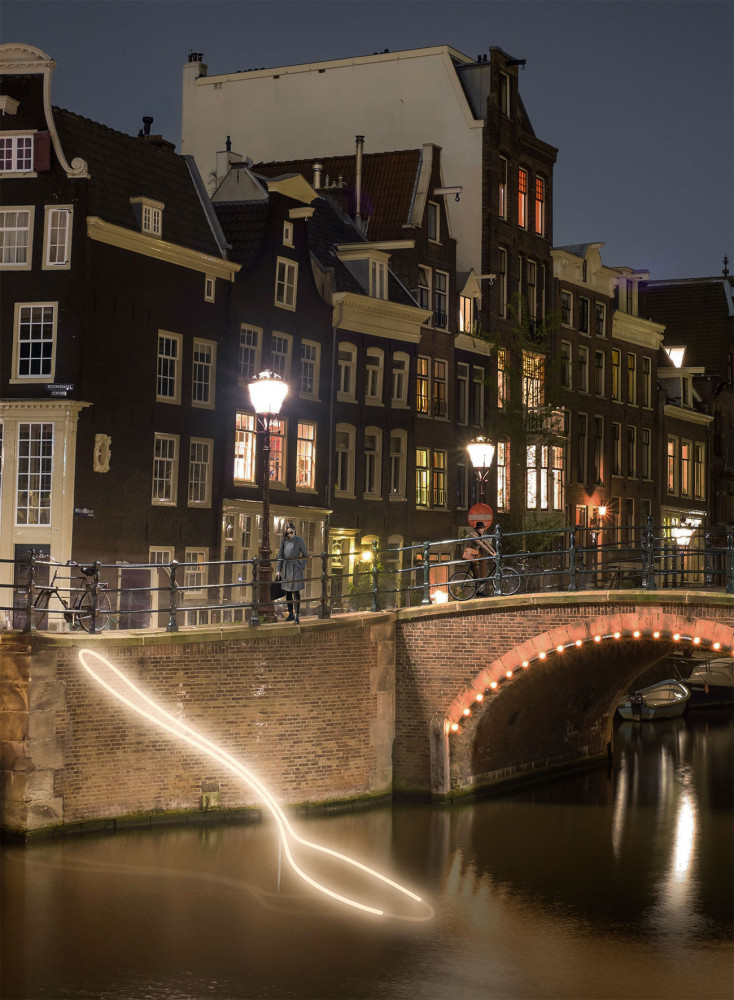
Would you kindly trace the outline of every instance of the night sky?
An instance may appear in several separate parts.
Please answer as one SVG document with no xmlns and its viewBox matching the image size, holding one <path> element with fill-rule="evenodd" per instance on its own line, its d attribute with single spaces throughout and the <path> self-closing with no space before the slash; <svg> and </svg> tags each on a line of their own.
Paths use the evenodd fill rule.
<svg viewBox="0 0 734 1000">
<path fill-rule="evenodd" d="M 190 50 L 202 52 L 211 75 L 252 68 L 269 67 L 447 44 L 474 58 L 495 45 L 528 63 L 519 74 L 521 94 L 537 136 L 560 149 L 554 176 L 554 244 L 602 241 L 602 262 L 649 270 L 653 279 L 720 275 L 724 253 L 734 258 L 734 70 L 734 5 L 728 0 L 573 0 L 515 0 L 508 2 L 449 0 L 267 0 L 2 0 L 1 40 L 35 45 L 57 61 L 52 88 L 52 102 L 124 132 L 136 134 L 145 114 L 154 116 L 153 132 L 180 142 L 181 71 Z"/>
</svg>

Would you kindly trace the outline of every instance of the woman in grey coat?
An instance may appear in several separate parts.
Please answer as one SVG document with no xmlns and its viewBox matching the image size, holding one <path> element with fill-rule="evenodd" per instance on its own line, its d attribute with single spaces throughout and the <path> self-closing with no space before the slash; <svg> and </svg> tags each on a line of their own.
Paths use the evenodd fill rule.
<svg viewBox="0 0 734 1000">
<path fill-rule="evenodd" d="M 288 609 L 287 621 L 294 621 L 299 624 L 300 602 L 300 591 L 306 587 L 304 578 L 308 555 L 304 540 L 296 534 L 295 524 L 288 522 L 281 541 L 277 558 L 276 571 L 276 579 L 281 580 L 281 584 L 286 594 Z M 294 614 L 294 597 L 295 599 L 295 617 Z"/>
</svg>

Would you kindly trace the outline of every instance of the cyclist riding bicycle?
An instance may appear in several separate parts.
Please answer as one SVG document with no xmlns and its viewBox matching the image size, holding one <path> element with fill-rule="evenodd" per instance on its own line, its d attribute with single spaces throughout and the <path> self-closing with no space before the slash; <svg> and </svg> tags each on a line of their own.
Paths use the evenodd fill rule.
<svg viewBox="0 0 734 1000">
<path fill-rule="evenodd" d="M 477 594 L 484 595 L 489 575 L 489 560 L 496 556 L 496 551 L 492 543 L 491 536 L 485 533 L 485 522 L 478 521 L 474 527 L 473 531 L 466 539 L 463 557 L 470 562 L 475 579 L 478 581 Z M 482 557 L 484 552 L 488 558 Z"/>
</svg>

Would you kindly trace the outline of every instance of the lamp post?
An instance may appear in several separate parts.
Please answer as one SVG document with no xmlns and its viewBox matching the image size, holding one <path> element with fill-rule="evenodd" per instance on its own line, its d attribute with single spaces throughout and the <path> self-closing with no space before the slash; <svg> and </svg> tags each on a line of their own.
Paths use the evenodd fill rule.
<svg viewBox="0 0 734 1000">
<path fill-rule="evenodd" d="M 282 377 L 272 371 L 263 370 L 248 385 L 251 402 L 258 419 L 258 430 L 264 436 L 261 450 L 262 488 L 262 527 L 257 578 L 258 584 L 258 607 L 269 617 L 274 617 L 274 611 L 270 597 L 270 585 L 272 578 L 270 535 L 270 426 L 272 418 L 277 415 L 288 392 L 288 385 Z M 258 620 L 257 610 L 253 612 L 252 624 L 257 624 Z"/>
<path fill-rule="evenodd" d="M 476 471 L 480 494 L 479 501 L 484 502 L 485 487 L 488 480 L 489 470 L 493 460 L 496 446 L 488 439 L 480 434 L 467 444 L 467 449 L 472 465 Z"/>
</svg>

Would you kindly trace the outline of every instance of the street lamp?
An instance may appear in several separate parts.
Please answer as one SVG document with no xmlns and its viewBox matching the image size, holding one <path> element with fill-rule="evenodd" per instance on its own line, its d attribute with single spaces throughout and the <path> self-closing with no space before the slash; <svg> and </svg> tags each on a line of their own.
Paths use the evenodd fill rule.
<svg viewBox="0 0 734 1000">
<path fill-rule="evenodd" d="M 275 617 L 270 596 L 270 586 L 272 575 L 270 536 L 270 426 L 272 417 L 277 415 L 288 392 L 288 385 L 282 377 L 272 371 L 263 370 L 248 385 L 251 402 L 259 420 L 258 430 L 263 434 L 263 442 L 261 450 L 261 463 L 263 488 L 261 545 L 257 576 L 258 584 L 258 607 L 270 617 Z M 252 623 L 256 624 L 258 620 L 257 611 L 253 611 Z"/>
<path fill-rule="evenodd" d="M 480 434 L 467 444 L 467 448 L 472 464 L 476 472 L 478 482 L 480 485 L 480 499 L 484 501 L 484 490 L 489 474 L 489 469 L 493 461 L 495 450 L 495 446 L 490 440 Z"/>
</svg>

